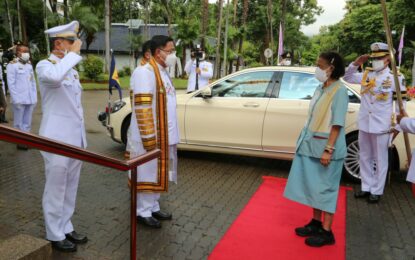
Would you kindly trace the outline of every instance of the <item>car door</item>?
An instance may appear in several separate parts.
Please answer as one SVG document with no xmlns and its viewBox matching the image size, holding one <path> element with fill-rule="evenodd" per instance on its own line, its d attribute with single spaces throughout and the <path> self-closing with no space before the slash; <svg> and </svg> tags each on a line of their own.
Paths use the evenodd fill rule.
<svg viewBox="0 0 415 260">
<path fill-rule="evenodd" d="M 280 72 L 279 79 L 280 84 L 275 89 L 270 100 L 266 111 L 264 123 L 262 146 L 264 151 L 278 152 L 284 154 L 293 154 L 295 150 L 296 141 L 300 133 L 306 122 L 308 112 L 309 102 L 320 83 L 312 73 L 300 72 L 292 72 L 287 71 Z"/>
<path fill-rule="evenodd" d="M 186 140 L 188 144 L 206 145 L 213 146 L 262 150 L 261 144 L 265 111 L 275 82 L 274 77 L 275 71 L 247 71 L 227 78 L 211 86 L 212 98 L 202 98 L 201 95 L 197 95 L 189 100 L 186 105 L 185 120 L 185 124 Z"/>
</svg>

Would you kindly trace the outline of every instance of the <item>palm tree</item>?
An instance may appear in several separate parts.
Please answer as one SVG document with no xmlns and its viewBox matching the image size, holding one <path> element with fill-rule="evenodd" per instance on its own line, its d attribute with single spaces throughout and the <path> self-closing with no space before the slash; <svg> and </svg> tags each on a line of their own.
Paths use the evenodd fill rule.
<svg viewBox="0 0 415 260">
<path fill-rule="evenodd" d="M 209 21 L 209 0 L 202 0 L 202 17 L 201 36 L 201 45 L 202 49 L 205 49 L 206 41 L 207 30 Z"/>
<path fill-rule="evenodd" d="M 216 56 L 214 71 L 214 74 L 216 78 L 219 78 L 220 76 L 220 68 L 219 70 L 220 62 L 220 47 L 221 41 L 222 23 L 223 4 L 223 0 L 219 0 L 218 2 L 219 16 L 219 20 L 217 30 L 217 37 Z"/>
<path fill-rule="evenodd" d="M 243 3 L 242 22 L 241 28 L 242 31 L 239 42 L 238 55 L 238 61 L 236 65 L 236 72 L 237 70 L 238 72 L 242 57 L 242 55 L 241 57 L 243 44 L 244 37 L 246 33 L 246 24 L 249 7 L 249 2 L 248 0 L 244 0 Z"/>
<path fill-rule="evenodd" d="M 11 45 L 13 45 L 14 41 L 14 35 L 12 23 L 11 18 L 9 6 L 8 0 L 5 0 L 5 6 L 7 14 L 7 18 L 9 25 L 10 34 L 11 38 Z"/>
</svg>

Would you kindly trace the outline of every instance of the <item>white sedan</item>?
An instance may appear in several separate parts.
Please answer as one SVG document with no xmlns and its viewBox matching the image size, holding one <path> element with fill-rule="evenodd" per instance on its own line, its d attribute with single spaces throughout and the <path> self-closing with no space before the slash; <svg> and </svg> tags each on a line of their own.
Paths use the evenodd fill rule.
<svg viewBox="0 0 415 260">
<path fill-rule="evenodd" d="M 240 71 L 222 78 L 210 84 L 204 89 L 188 94 L 177 94 L 177 109 L 181 140 L 178 149 L 221 153 L 226 153 L 289 160 L 293 158 L 297 139 L 306 121 L 309 102 L 316 88 L 320 84 L 314 77 L 314 67 L 260 67 Z M 348 154 L 344 164 L 344 174 L 353 180 L 359 180 L 358 145 L 358 138 L 357 117 L 360 104 L 359 85 L 346 84 L 349 95 L 349 104 L 345 128 Z M 107 129 L 109 134 L 113 140 L 125 144 L 131 117 L 131 110 L 129 98 L 125 98 L 114 103 L 107 111 L 100 114 L 99 119 Z M 402 134 L 395 139 L 396 148 L 391 151 L 391 164 L 394 170 L 405 169 L 407 159 Z M 408 102 L 407 109 L 410 115 L 415 115 L 415 104 Z M 411 144 L 415 143 L 415 138 L 411 137 Z"/>
</svg>

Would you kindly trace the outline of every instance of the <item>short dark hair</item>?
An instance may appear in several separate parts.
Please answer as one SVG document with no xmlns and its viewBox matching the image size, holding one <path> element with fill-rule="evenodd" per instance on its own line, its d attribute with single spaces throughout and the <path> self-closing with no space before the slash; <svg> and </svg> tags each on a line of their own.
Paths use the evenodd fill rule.
<svg viewBox="0 0 415 260">
<path fill-rule="evenodd" d="M 151 47 L 151 52 L 154 57 L 155 54 L 157 49 L 161 48 L 166 46 L 168 42 L 172 42 L 175 41 L 171 37 L 163 35 L 156 35 L 152 37 L 151 42 L 152 42 Z"/>
<path fill-rule="evenodd" d="M 150 51 L 151 53 L 151 50 L 152 40 L 147 40 L 149 41 L 144 42 L 142 46 L 142 52 L 143 56 L 146 52 Z"/>
<path fill-rule="evenodd" d="M 19 44 L 17 45 L 16 46 L 16 54 L 19 50 L 20 51 L 21 48 L 28 48 L 28 46 L 24 44 Z"/>
<path fill-rule="evenodd" d="M 344 60 L 340 54 L 336 52 L 332 51 L 327 51 L 329 52 L 324 52 L 319 55 L 319 57 L 327 61 L 327 63 L 335 67 L 331 75 L 331 78 L 338 79 L 336 80 L 340 79 L 340 77 L 344 76 L 345 72 L 345 64 Z"/>
</svg>

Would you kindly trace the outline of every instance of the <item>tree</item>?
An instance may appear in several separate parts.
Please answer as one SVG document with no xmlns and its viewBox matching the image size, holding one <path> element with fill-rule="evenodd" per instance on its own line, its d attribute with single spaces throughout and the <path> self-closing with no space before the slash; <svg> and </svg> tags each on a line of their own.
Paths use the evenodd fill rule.
<svg viewBox="0 0 415 260">
<path fill-rule="evenodd" d="M 220 67 L 219 69 L 220 63 L 220 45 L 221 41 L 222 25 L 222 20 L 223 4 L 223 0 L 219 0 L 218 3 L 218 20 L 219 20 L 217 28 L 217 40 L 216 53 L 216 57 L 214 69 L 214 77 L 219 78 L 220 76 Z"/>
</svg>

